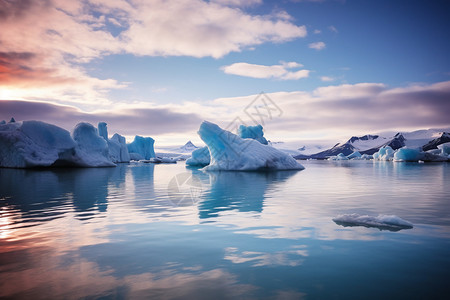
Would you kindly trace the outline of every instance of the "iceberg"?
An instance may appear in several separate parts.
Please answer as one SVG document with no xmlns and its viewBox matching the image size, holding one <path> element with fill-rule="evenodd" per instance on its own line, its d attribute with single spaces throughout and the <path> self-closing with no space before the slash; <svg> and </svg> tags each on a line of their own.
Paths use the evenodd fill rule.
<svg viewBox="0 0 450 300">
<path fill-rule="evenodd" d="M 350 159 L 346 157 L 343 153 L 340 153 L 336 156 L 332 156 L 327 159 L 328 160 L 348 160 Z"/>
<path fill-rule="evenodd" d="M 356 226 L 373 227 L 382 230 L 398 231 L 404 229 L 409 229 L 413 228 L 413 224 L 395 215 L 378 215 L 377 217 L 365 215 L 351 214 L 346 214 L 340 215 L 332 219 L 336 224 L 346 227 L 349 226 L 351 227 Z"/>
<path fill-rule="evenodd" d="M 347 156 L 348 159 L 360 159 L 362 158 L 362 154 L 361 156 L 360 152 L 356 151 Z"/>
<path fill-rule="evenodd" d="M 200 148 L 193 151 L 191 156 L 190 158 L 186 160 L 186 165 L 193 166 L 205 166 L 209 165 L 210 161 L 210 155 L 208 147 L 204 147 Z"/>
<path fill-rule="evenodd" d="M 148 160 L 152 158 L 156 157 L 154 149 L 154 144 L 155 140 L 150 137 L 144 137 L 136 135 L 133 142 L 129 144 L 127 144 L 129 155 L 130 153 L 130 158 L 133 160 L 139 160 L 143 159 Z"/>
<path fill-rule="evenodd" d="M 100 137 L 96 128 L 91 124 L 82 122 L 76 125 L 73 134 L 73 140 L 77 143 L 76 150 L 76 156 L 73 158 L 77 166 L 92 167 L 100 167 L 115 166 L 115 164 L 109 160 L 108 145 L 104 138 Z"/>
<path fill-rule="evenodd" d="M 380 147 L 379 151 L 373 154 L 373 159 L 376 160 L 382 160 L 386 161 L 393 160 L 394 156 L 394 151 L 390 146 Z"/>
<path fill-rule="evenodd" d="M 253 139 L 261 143 L 261 144 L 268 145 L 268 141 L 262 136 L 264 135 L 262 126 L 258 124 L 258 125 L 254 126 L 250 126 L 240 125 L 238 129 L 238 136 L 244 139 Z M 191 158 L 186 160 L 186 164 L 190 166 L 205 166 L 209 165 L 210 161 L 210 155 L 208 147 L 204 147 L 196 150 L 192 152 Z"/>
<path fill-rule="evenodd" d="M 361 157 L 362 160 L 369 160 L 373 159 L 373 156 L 368 154 L 363 154 Z"/>
<path fill-rule="evenodd" d="M 48 167 L 58 163 L 69 162 L 75 154 L 76 143 L 71 137 L 68 131 L 53 125 L 38 121 L 25 121 L 21 122 L 14 122 L 0 125 L 0 167 L 22 168 L 37 167 L 43 166 Z"/>
<path fill-rule="evenodd" d="M 238 135 L 242 138 L 250 138 L 256 140 L 262 144 L 266 145 L 269 143 L 268 142 L 264 136 L 263 129 L 262 125 L 259 124 L 255 126 L 250 126 L 240 125 L 238 129 Z"/>
<path fill-rule="evenodd" d="M 438 148 L 441 152 L 440 154 L 443 156 L 445 156 L 449 157 L 450 155 L 450 142 L 446 143 L 444 143 L 437 146 Z"/>
<path fill-rule="evenodd" d="M 20 122 L 11 122 L 6 124 L 0 125 L 0 167 L 22 168 L 39 167 L 62 166 L 99 167 L 116 166 L 107 158 L 107 143 L 97 133 L 97 129 L 87 123 L 82 123 L 78 124 L 73 133 L 72 138 L 68 131 L 54 125 L 39 121 L 24 121 Z"/>
<path fill-rule="evenodd" d="M 424 161 L 431 162 L 439 162 L 446 161 L 447 157 L 444 156 L 439 154 L 436 154 L 436 151 L 432 152 L 424 152 L 418 149 L 408 148 L 399 148 L 394 154 L 394 161 L 401 162 L 401 161 L 412 162 L 420 162 L 418 161 L 426 162 Z"/>
<path fill-rule="evenodd" d="M 244 171 L 271 170 L 301 170 L 305 168 L 291 156 L 268 145 L 264 145 L 257 141 L 252 139 L 244 139 L 228 131 L 222 129 L 215 124 L 205 121 L 201 125 L 198 134 L 208 147 L 211 158 L 211 163 L 202 170 L 215 171 L 223 170 Z"/>
<path fill-rule="evenodd" d="M 107 142 L 108 146 L 109 159 L 115 163 L 130 162 L 130 155 L 129 155 L 125 137 L 115 133 L 111 139 L 108 138 L 107 123 L 101 121 L 98 125 L 98 130 L 99 136 L 103 137 L 103 139 Z"/>
</svg>

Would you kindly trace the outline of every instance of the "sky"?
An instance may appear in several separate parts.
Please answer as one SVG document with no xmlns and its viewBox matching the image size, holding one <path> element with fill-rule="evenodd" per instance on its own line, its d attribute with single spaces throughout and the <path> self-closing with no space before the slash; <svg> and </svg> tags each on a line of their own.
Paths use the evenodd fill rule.
<svg viewBox="0 0 450 300">
<path fill-rule="evenodd" d="M 55 124 L 71 131 L 78 122 L 107 122 L 110 135 L 116 132 L 127 137 L 128 142 L 135 134 L 154 137 L 157 145 L 182 144 L 189 140 L 200 142 L 196 132 L 204 119 L 233 131 L 239 124 L 251 125 L 262 124 L 268 139 L 274 141 L 296 141 L 327 140 L 340 141 L 352 136 L 383 132 L 450 127 L 450 17 L 450 1 L 283 0 L 279 1 L 249 0 L 166 0 L 0 0 L 0 119 L 40 120 Z"/>
</svg>

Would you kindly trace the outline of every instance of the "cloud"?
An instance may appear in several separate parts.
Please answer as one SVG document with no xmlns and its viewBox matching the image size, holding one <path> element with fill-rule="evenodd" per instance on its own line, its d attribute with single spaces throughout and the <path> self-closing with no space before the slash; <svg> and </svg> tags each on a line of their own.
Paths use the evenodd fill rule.
<svg viewBox="0 0 450 300">
<path fill-rule="evenodd" d="M 330 82 L 335 80 L 335 78 L 328 76 L 321 76 L 320 79 L 321 81 L 326 82 Z"/>
<path fill-rule="evenodd" d="M 110 133 L 116 132 L 125 135 L 131 136 L 136 135 L 158 135 L 172 133 L 195 132 L 202 120 L 197 114 L 191 113 L 181 113 L 170 108 L 161 106 L 157 107 L 139 107 L 121 108 L 105 111 L 100 111 L 88 113 L 72 106 L 66 106 L 43 102 L 31 101 L 0 100 L 0 120 L 9 120 L 12 116 L 17 120 L 39 120 L 54 124 L 70 130 L 78 123 L 83 121 L 91 123 L 95 125 L 101 121 L 107 122 Z"/>
<path fill-rule="evenodd" d="M 211 2 L 217 3 L 222 5 L 238 7 L 245 7 L 257 5 L 262 4 L 262 0 L 212 0 Z"/>
<path fill-rule="evenodd" d="M 268 93 L 266 104 L 275 103 L 282 113 L 274 113 L 270 118 L 267 114 L 262 118 L 267 138 L 285 141 L 316 138 L 337 140 L 336 138 L 395 130 L 399 131 L 432 128 L 450 128 L 448 114 L 450 107 L 450 81 L 426 84 L 392 88 L 380 83 L 364 83 L 335 85 L 318 88 L 310 92 L 301 91 Z M 14 117 L 18 120 L 36 119 L 49 122 L 70 130 L 81 120 L 96 124 L 101 121 L 107 121 L 110 133 L 117 132 L 131 137 L 136 134 L 152 136 L 158 141 L 174 142 L 175 137 L 180 144 L 188 138 L 196 138 L 196 132 L 202 120 L 209 120 L 225 127 L 237 119 L 249 125 L 254 122 L 248 115 L 249 106 L 264 105 L 256 100 L 258 95 L 250 95 L 240 97 L 216 99 L 202 103 L 186 103 L 179 105 L 150 105 L 138 104 L 131 106 L 114 107 L 110 110 L 87 113 L 74 107 L 40 102 L 14 101 L 0 101 L 0 120 Z"/>
<path fill-rule="evenodd" d="M 85 64 L 112 54 L 122 54 L 126 53 L 138 56 L 183 56 L 220 58 L 229 53 L 243 51 L 264 43 L 280 43 L 307 36 L 306 27 L 294 24 L 289 15 L 277 13 L 266 15 L 256 15 L 245 12 L 240 7 L 259 4 L 259 0 L 239 1 L 241 0 L 208 2 L 197 0 L 170 1 L 154 0 L 145 1 L 105 0 L 88 0 L 84 1 L 46 0 L 41 1 L 21 0 L 14 1 L 0 0 L 0 90 L 8 90 L 1 94 L 23 99 L 32 99 L 34 92 L 38 99 L 49 99 L 89 104 L 100 103 L 108 103 L 108 92 L 112 89 L 123 89 L 128 85 L 111 78 L 98 78 L 89 74 Z"/>
<path fill-rule="evenodd" d="M 312 32 L 315 34 L 320 34 L 321 32 L 321 30 L 316 29 Z"/>
<path fill-rule="evenodd" d="M 305 69 L 296 71 L 290 71 L 287 69 L 300 68 L 304 66 L 296 62 L 283 62 L 279 65 L 273 65 L 269 66 L 263 65 L 252 64 L 241 62 L 239 63 L 235 63 L 221 68 L 226 74 L 230 74 L 248 77 L 257 78 L 273 78 L 283 80 L 297 80 L 303 78 L 307 78 L 310 71 Z"/>
<path fill-rule="evenodd" d="M 310 43 L 308 46 L 309 48 L 317 50 L 321 50 L 325 48 L 326 46 L 326 44 L 325 43 L 320 41 L 321 42 Z"/>
<path fill-rule="evenodd" d="M 336 27 L 332 25 L 327 28 L 332 32 L 337 33 L 338 33 L 338 31 Z"/>
</svg>

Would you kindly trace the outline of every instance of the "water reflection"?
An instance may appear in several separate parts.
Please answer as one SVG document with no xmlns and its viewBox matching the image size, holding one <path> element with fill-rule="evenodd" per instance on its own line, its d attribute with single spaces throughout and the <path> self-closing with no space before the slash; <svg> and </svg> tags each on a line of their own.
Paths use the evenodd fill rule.
<svg viewBox="0 0 450 300">
<path fill-rule="evenodd" d="M 264 201 L 266 192 L 271 186 L 275 187 L 288 179 L 298 171 L 280 171 L 278 172 L 207 172 L 210 178 L 211 186 L 209 190 L 203 194 L 199 206 L 199 219 L 206 219 L 219 216 L 220 213 L 225 211 L 234 210 L 241 212 L 255 212 L 259 213 L 263 211 Z"/>
</svg>

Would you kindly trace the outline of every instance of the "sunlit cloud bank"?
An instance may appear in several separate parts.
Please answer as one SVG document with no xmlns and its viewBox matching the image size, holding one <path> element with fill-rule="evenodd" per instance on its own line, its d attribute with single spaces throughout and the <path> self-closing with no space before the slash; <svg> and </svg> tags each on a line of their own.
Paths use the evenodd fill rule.
<svg viewBox="0 0 450 300">
<path fill-rule="evenodd" d="M 222 98 L 202 103 L 191 103 L 160 105 L 137 104 L 132 106 L 121 106 L 105 111 L 87 113 L 73 107 L 40 102 L 10 101 L 0 101 L 0 119 L 7 120 L 13 116 L 18 120 L 32 119 L 45 120 L 70 130 L 78 121 L 87 121 L 95 124 L 100 121 L 105 121 L 109 124 L 110 132 L 117 132 L 130 136 L 135 134 L 148 135 L 168 141 L 170 136 L 177 142 L 196 137 L 196 132 L 202 120 L 210 120 L 224 127 L 230 126 L 234 122 L 250 125 L 256 121 L 263 124 L 268 138 L 274 140 L 293 140 L 323 138 L 333 138 L 391 130 L 411 130 L 427 128 L 441 128 L 450 126 L 448 115 L 450 108 L 450 81 L 427 85 L 416 85 L 400 88 L 391 88 L 379 83 L 361 83 L 352 85 L 348 84 L 318 88 L 311 92 L 281 92 L 265 94 L 265 104 L 255 95 L 233 98 Z"/>
<path fill-rule="evenodd" d="M 84 64 L 111 54 L 130 54 L 140 56 L 183 56 L 220 58 L 231 52 L 238 52 L 263 43 L 280 43 L 307 36 L 306 26 L 297 26 L 291 22 L 288 14 L 279 12 L 268 15 L 251 15 L 244 10 L 245 7 L 258 5 L 261 1 L 214 1 L 206 2 L 198 0 L 168 1 L 157 0 L 145 1 L 99 0 L 77 1 L 54 0 L 34 1 L 24 0 L 14 1 L 0 0 L 0 86 L 3 94 L 1 99 L 50 99 L 64 103 L 110 103 L 106 94 L 112 89 L 125 88 L 128 84 L 111 78 L 99 78 L 89 75 Z"/>
</svg>

